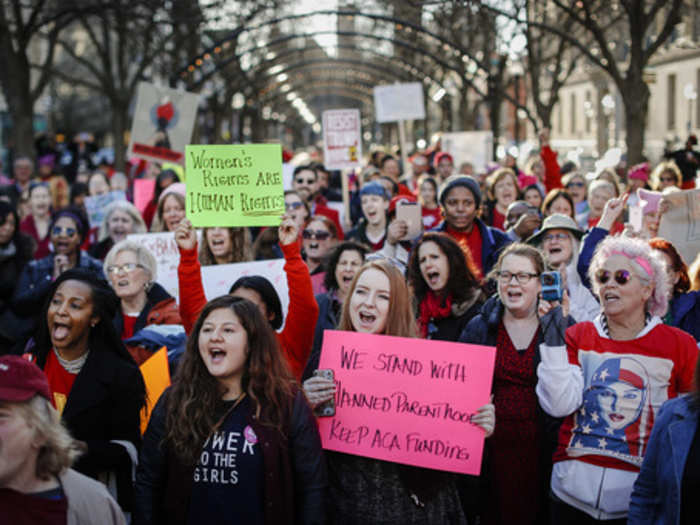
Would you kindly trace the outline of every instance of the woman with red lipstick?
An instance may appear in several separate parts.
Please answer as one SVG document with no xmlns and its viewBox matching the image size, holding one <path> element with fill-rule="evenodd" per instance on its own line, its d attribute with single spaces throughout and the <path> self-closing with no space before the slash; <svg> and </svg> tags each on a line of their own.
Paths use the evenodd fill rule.
<svg viewBox="0 0 700 525">
<path fill-rule="evenodd" d="M 87 448 L 74 467 L 78 471 L 94 478 L 117 484 L 117 500 L 127 512 L 132 508 L 132 466 L 136 464 L 138 449 L 140 445 L 140 415 L 145 399 L 145 389 L 141 373 L 121 342 L 112 325 L 112 319 L 117 311 L 118 301 L 108 284 L 88 270 L 78 268 L 65 271 L 51 284 L 48 293 L 49 298 L 41 312 L 41 318 L 29 356 L 46 373 L 50 386 L 52 402 L 62 416 L 63 421 L 74 438 L 83 442 Z"/>
<path fill-rule="evenodd" d="M 255 304 L 244 298 L 226 295 L 216 298 L 205 305 L 193 328 L 172 386 L 162 396 L 154 409 L 145 435 L 136 477 L 136 507 L 133 524 L 275 524 L 282 523 L 312 525 L 324 523 L 323 495 L 326 488 L 326 474 L 319 433 L 309 406 L 286 365 L 273 329 Z"/>
<path fill-rule="evenodd" d="M 405 524 L 466 524 L 457 489 L 457 480 L 454 474 L 402 465 L 395 463 L 335 452 L 327 452 L 329 475 L 329 491 L 328 496 L 329 522 L 336 524 L 400 523 Z M 367 262 L 356 275 L 345 299 L 338 329 L 342 330 L 407 337 L 415 337 L 415 322 L 411 308 L 412 297 L 403 275 L 398 269 L 386 260 Z M 304 389 L 312 405 L 317 406 L 331 399 L 335 392 L 335 383 L 329 379 L 317 376 L 304 381 Z M 471 422 L 483 429 L 487 437 L 492 433 L 495 425 L 494 408 L 491 403 L 479 408 Z"/>
<path fill-rule="evenodd" d="M 537 367 L 540 360 L 539 347 L 543 340 L 543 332 L 538 314 L 538 301 L 541 288 L 540 277 L 545 268 L 543 256 L 536 248 L 524 244 L 512 244 L 504 249 L 491 275 L 497 282 L 499 293 L 489 299 L 459 337 L 460 342 L 497 347 L 493 386 L 494 403 L 499 424 L 492 438 L 487 443 L 490 458 L 485 476 L 489 484 L 489 500 L 483 504 L 482 522 L 488 524 L 537 524 L 546 521 L 549 474 L 551 470 L 551 455 L 556 437 L 557 422 L 545 415 L 537 400 L 535 389 L 537 381 Z"/>
<path fill-rule="evenodd" d="M 470 257 L 449 235 L 442 233 L 426 233 L 413 248 L 408 270 L 408 278 L 418 303 L 418 323 L 420 334 L 423 338 L 452 341 L 456 341 L 469 321 L 476 315 L 484 299 L 480 281 L 477 277 L 478 271 Z"/>
</svg>

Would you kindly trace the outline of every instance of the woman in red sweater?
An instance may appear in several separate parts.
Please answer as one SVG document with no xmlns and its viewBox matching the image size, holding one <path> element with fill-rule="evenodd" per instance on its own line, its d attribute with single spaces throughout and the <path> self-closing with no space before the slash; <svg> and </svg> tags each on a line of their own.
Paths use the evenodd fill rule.
<svg viewBox="0 0 700 525">
<path fill-rule="evenodd" d="M 246 298 L 256 304 L 275 330 L 279 330 L 284 323 L 284 328 L 277 336 L 283 351 L 294 377 L 299 380 L 306 364 L 312 347 L 314 332 L 319 310 L 313 293 L 311 279 L 306 265 L 301 257 L 298 228 L 289 216 L 285 215 L 279 228 L 279 241 L 285 260 L 284 270 L 287 277 L 289 296 L 289 305 L 286 323 L 284 321 L 280 300 L 271 283 L 262 276 L 245 276 L 236 281 L 228 292 L 232 295 Z M 197 252 L 196 234 L 189 220 L 184 219 L 175 231 L 175 237 L 180 253 L 180 262 L 178 268 L 178 278 L 180 294 L 180 313 L 185 330 L 189 335 L 197 318 L 207 301 L 204 292 Z"/>
</svg>

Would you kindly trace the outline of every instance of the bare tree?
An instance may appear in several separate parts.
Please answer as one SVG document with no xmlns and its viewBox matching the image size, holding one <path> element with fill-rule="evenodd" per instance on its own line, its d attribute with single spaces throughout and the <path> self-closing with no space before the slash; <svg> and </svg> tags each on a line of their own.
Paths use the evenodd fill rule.
<svg viewBox="0 0 700 525">
<path fill-rule="evenodd" d="M 35 101 L 40 97 L 51 77 L 51 65 L 54 59 L 57 41 L 61 32 L 78 13 L 84 12 L 88 10 L 81 2 L 50 0 L 3 0 L 0 6 L 0 84 L 13 124 L 12 139 L 15 155 L 35 157 L 33 126 Z M 42 61 L 36 75 L 32 76 L 32 54 L 38 55 Z"/>
<path fill-rule="evenodd" d="M 644 78 L 644 70 L 653 56 L 670 38 L 676 25 L 681 22 L 683 0 L 579 0 L 572 2 L 565 0 L 550 0 L 554 17 L 548 20 L 524 20 L 520 11 L 501 7 L 502 3 L 491 1 L 477 1 L 476 4 L 517 21 L 545 31 L 566 41 L 592 64 L 608 74 L 620 93 L 625 112 L 626 145 L 629 163 L 639 162 L 644 158 L 645 128 L 649 105 L 650 90 Z M 571 31 L 561 25 L 561 20 L 571 20 Z"/>
</svg>

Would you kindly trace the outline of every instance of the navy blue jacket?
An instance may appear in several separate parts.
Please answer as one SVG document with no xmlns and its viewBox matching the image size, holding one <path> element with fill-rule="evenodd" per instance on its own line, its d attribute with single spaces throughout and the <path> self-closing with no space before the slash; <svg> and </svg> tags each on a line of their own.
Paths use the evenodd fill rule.
<svg viewBox="0 0 700 525">
<path fill-rule="evenodd" d="M 475 217 L 473 224 L 479 228 L 482 241 L 481 258 L 481 266 L 484 276 L 488 274 L 496 263 L 502 249 L 513 241 L 503 232 L 495 228 L 487 226 L 484 222 Z M 430 232 L 446 232 L 447 228 L 447 221 L 443 221 Z"/>
<path fill-rule="evenodd" d="M 674 294 L 669 307 L 671 318 L 669 324 L 685 331 L 692 335 L 696 341 L 700 341 L 700 291 L 691 291 L 686 293 Z"/>
<path fill-rule="evenodd" d="M 587 288 L 591 289 L 591 283 L 588 277 L 588 270 L 593 258 L 596 246 L 609 234 L 608 230 L 597 227 L 592 227 L 586 234 L 582 240 L 577 266 L 577 270 L 581 279 L 581 281 Z"/>
<path fill-rule="evenodd" d="M 664 403 L 654 424 L 639 476 L 634 484 L 628 516 L 628 523 L 632 525 L 647 524 L 672 525 L 680 523 L 681 486 L 685 465 L 698 423 L 698 411 L 689 405 L 690 397 L 684 396 L 672 399 Z"/>
<path fill-rule="evenodd" d="M 318 369 L 323 338 L 324 330 L 328 329 L 332 330 L 336 329 L 339 319 L 336 315 L 333 306 L 334 300 L 330 292 L 320 294 L 316 295 L 316 299 L 319 309 L 319 313 L 316 325 L 312 349 L 307 363 L 302 376 L 302 382 L 309 378 L 313 375 L 314 370 Z"/>
</svg>

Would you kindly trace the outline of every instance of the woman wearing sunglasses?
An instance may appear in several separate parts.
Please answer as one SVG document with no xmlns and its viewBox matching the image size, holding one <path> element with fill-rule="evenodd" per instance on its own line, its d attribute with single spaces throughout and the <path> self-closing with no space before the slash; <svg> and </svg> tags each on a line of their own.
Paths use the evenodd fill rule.
<svg viewBox="0 0 700 525">
<path fill-rule="evenodd" d="M 65 271 L 72 268 L 84 268 L 103 278 L 102 265 L 100 261 L 89 256 L 87 252 L 81 251 L 80 247 L 87 233 L 87 219 L 78 208 L 66 208 L 55 213 L 49 227 L 52 250 L 50 254 L 41 259 L 33 261 L 26 265 L 20 277 L 13 300 L 18 314 L 33 318 L 41 308 L 51 284 Z"/>
<path fill-rule="evenodd" d="M 104 271 L 112 288 L 120 301 L 119 309 L 112 321 L 116 332 L 124 342 L 146 326 L 156 324 L 181 324 L 179 309 L 174 298 L 161 286 L 155 282 L 157 267 L 156 259 L 145 246 L 129 240 L 123 240 L 111 248 L 104 260 Z M 127 348 L 138 365 L 151 356 L 151 352 L 142 347 L 127 344 Z"/>
<path fill-rule="evenodd" d="M 306 263 L 311 277 L 315 294 L 324 293 L 326 290 L 323 284 L 323 279 L 325 275 L 324 264 L 338 241 L 337 231 L 334 223 L 325 216 L 315 215 L 308 220 L 302 232 L 302 245 Z"/>
<path fill-rule="evenodd" d="M 482 522 L 492 524 L 536 524 L 546 522 L 549 489 L 548 482 L 558 422 L 544 413 L 535 392 L 537 366 L 540 361 L 540 346 L 543 341 L 543 329 L 538 314 L 538 300 L 541 289 L 540 276 L 546 267 L 542 254 L 532 246 L 518 243 L 510 245 L 503 250 L 490 276 L 496 280 L 499 292 L 487 301 L 476 316 L 471 320 L 459 338 L 460 342 L 496 347 L 496 359 L 492 389 L 498 424 L 493 436 L 487 443 L 489 457 L 484 478 L 489 481 L 488 500 L 484 501 L 475 498 L 476 509 L 472 512 L 482 514 Z M 570 318 L 566 322 L 574 324 Z"/>
<path fill-rule="evenodd" d="M 551 481 L 552 524 L 590 523 L 626 524 L 631 492 L 646 450 L 653 424 L 664 401 L 690 391 L 698 352 L 695 340 L 687 333 L 664 324 L 660 318 L 666 313 L 670 289 L 664 261 L 645 241 L 618 236 L 605 238 L 597 248 L 589 270 L 594 292 L 600 300 L 601 313 L 594 321 L 579 323 L 567 329 L 562 320 L 561 307 L 549 308 L 543 317 L 544 337 L 538 374 L 537 393 L 541 405 L 550 416 L 566 418 L 560 430 Z"/>
<path fill-rule="evenodd" d="M 573 172 L 566 175 L 562 180 L 565 188 L 571 197 L 575 207 L 574 211 L 575 219 L 580 226 L 585 226 L 588 217 L 589 209 L 587 199 L 587 184 L 585 176 L 577 172 Z"/>
<path fill-rule="evenodd" d="M 562 289 L 567 290 L 570 301 L 570 314 L 576 322 L 593 320 L 599 314 L 599 304 L 588 288 L 582 283 L 577 268 L 580 238 L 584 235 L 570 216 L 559 214 L 552 214 L 545 219 L 541 230 L 527 240 L 528 244 L 533 245 L 542 251 L 548 269 L 559 272 L 561 277 Z"/>
</svg>

